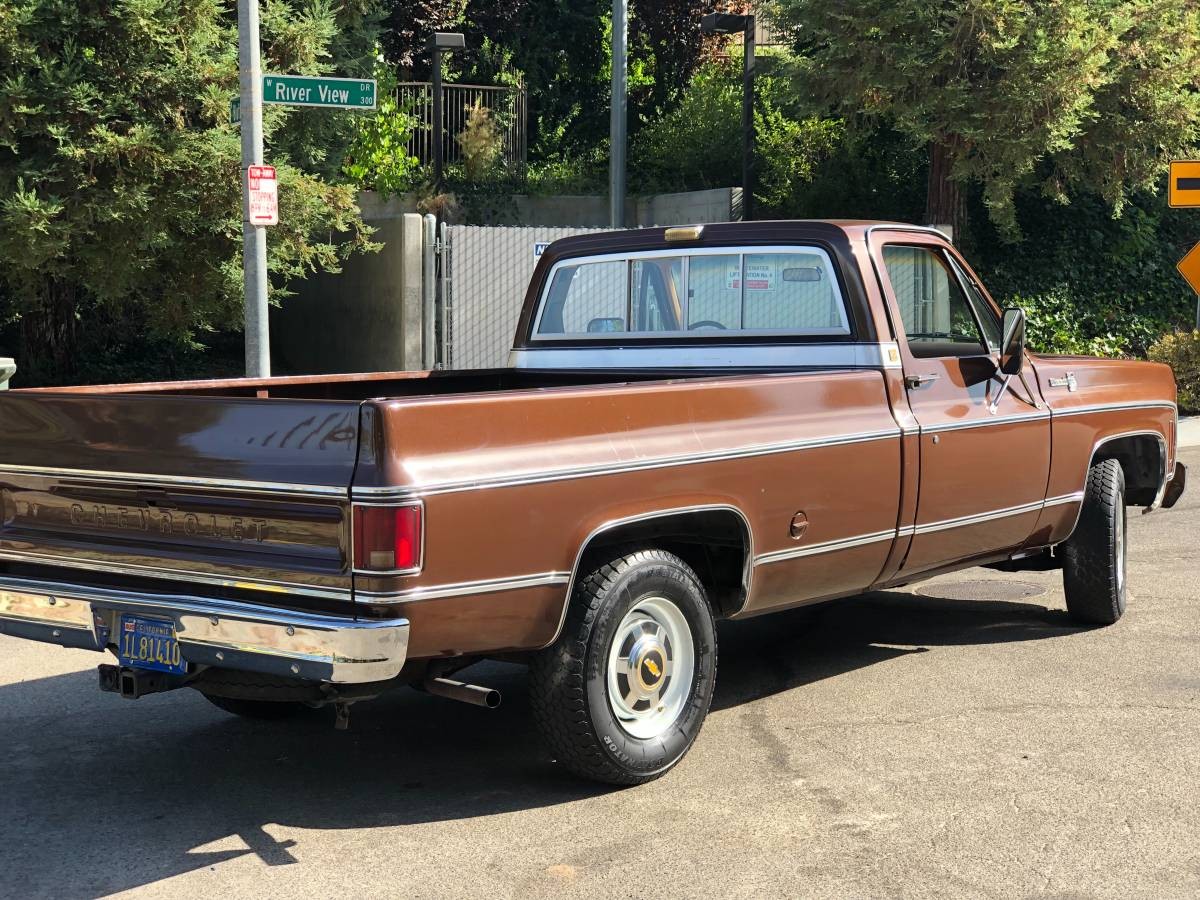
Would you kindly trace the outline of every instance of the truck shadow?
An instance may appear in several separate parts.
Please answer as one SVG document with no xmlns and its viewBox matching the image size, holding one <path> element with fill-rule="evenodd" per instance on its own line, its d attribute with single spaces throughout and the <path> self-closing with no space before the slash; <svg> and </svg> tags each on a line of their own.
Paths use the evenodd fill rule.
<svg viewBox="0 0 1200 900">
<path fill-rule="evenodd" d="M 270 867 L 302 862 L 297 844 L 271 835 L 274 824 L 309 829 L 365 829 L 471 819 L 578 801 L 605 793 L 608 789 L 575 780 L 552 766 L 534 731 L 522 667 L 488 662 L 473 669 L 471 677 L 505 692 L 505 705 L 493 712 L 403 690 L 355 708 L 350 732 L 336 732 L 328 710 L 286 722 L 252 722 L 225 715 L 192 691 L 149 697 L 133 703 L 97 693 L 91 670 L 0 687 L 0 789 L 5 815 L 0 820 L 6 882 L 21 887 L 21 896 L 90 897 L 126 890 L 251 854 Z M 940 646 L 1045 639 L 1074 632 L 1064 616 L 1027 603 L 969 602 L 893 593 L 864 596 L 815 611 L 794 612 L 723 626 L 721 671 L 713 710 L 718 711 L 910 653 Z"/>
<path fill-rule="evenodd" d="M 898 591 L 881 591 L 809 608 L 803 608 L 722 625 L 720 632 L 720 672 L 712 709 L 724 709 L 881 662 L 943 646 L 961 646 L 1046 639 L 1085 630 L 1070 620 L 1065 611 L 1025 602 L 965 600 L 937 597 L 933 587 L 927 596 Z"/>
</svg>

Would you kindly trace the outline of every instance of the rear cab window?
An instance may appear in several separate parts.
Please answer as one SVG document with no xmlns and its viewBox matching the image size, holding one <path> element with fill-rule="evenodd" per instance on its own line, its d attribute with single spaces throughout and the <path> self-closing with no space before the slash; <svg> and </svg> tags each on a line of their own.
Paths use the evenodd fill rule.
<svg viewBox="0 0 1200 900">
<path fill-rule="evenodd" d="M 852 334 L 846 303 L 829 254 L 819 246 L 790 246 L 786 247 L 698 248 L 681 251 L 654 251 L 559 261 L 550 272 L 532 329 L 532 342 L 569 342 L 618 337 L 638 340 L 737 339 L 748 336 L 790 336 L 800 338 L 846 338 Z"/>
</svg>

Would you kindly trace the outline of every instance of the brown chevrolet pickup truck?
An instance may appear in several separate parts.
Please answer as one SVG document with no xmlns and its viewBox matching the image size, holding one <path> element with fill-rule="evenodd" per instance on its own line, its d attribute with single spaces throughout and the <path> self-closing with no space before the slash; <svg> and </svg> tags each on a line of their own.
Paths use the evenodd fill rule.
<svg viewBox="0 0 1200 900">
<path fill-rule="evenodd" d="M 931 229 L 878 222 L 742 222 L 592 235 L 557 241 L 543 253 L 525 301 L 508 368 L 29 390 L 0 392 L 0 633 L 115 655 L 99 672 L 101 688 L 131 697 L 189 686 L 232 713 L 266 717 L 329 703 L 344 727 L 350 705 L 401 684 L 486 706 L 499 702 L 496 692 L 451 677 L 485 657 L 529 662 L 533 707 L 551 753 L 573 772 L 612 783 L 634 784 L 663 774 L 689 750 L 708 711 L 716 674 L 715 620 L 742 618 L 903 584 L 967 566 L 1063 568 L 1068 612 L 1082 623 L 1113 624 L 1126 608 L 1126 506 L 1171 507 L 1183 491 L 1186 471 L 1176 460 L 1176 388 L 1169 368 L 1149 363 L 1029 354 L 1021 311 L 999 309 L 954 247 Z"/>
</svg>

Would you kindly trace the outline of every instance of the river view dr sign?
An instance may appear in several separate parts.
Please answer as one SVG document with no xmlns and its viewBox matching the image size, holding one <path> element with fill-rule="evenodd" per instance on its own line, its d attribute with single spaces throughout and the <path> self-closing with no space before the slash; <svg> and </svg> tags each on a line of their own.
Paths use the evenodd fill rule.
<svg viewBox="0 0 1200 900">
<path fill-rule="evenodd" d="M 376 109 L 377 88 L 375 79 L 360 79 L 287 75 L 263 75 L 263 103 L 268 104 L 278 104 L 353 109 Z"/>
</svg>

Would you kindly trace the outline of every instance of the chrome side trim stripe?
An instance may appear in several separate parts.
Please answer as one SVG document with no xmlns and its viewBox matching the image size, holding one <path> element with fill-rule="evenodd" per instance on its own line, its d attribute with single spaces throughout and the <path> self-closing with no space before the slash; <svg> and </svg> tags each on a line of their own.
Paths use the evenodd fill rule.
<svg viewBox="0 0 1200 900">
<path fill-rule="evenodd" d="M 1047 499 L 1044 504 L 1037 502 L 962 518 L 933 523 L 918 527 L 906 526 L 800 547 L 765 553 L 753 558 L 754 567 L 792 559 L 844 550 L 922 533 L 975 524 L 1009 516 L 1038 511 L 1043 507 L 1078 502 L 1083 498 L 1082 492 Z M 392 592 L 355 591 L 355 597 L 373 603 L 393 605 L 428 600 L 495 593 L 545 586 L 563 586 L 570 583 L 572 575 L 568 572 L 551 571 L 515 577 L 491 579 L 414 588 Z"/>
<path fill-rule="evenodd" d="M 1039 501 L 957 518 L 937 521 L 920 525 L 906 525 L 898 528 L 829 541 L 804 547 L 793 548 L 761 554 L 754 559 L 755 566 L 848 549 L 880 542 L 974 525 L 1018 515 L 1039 512 L 1046 507 L 1081 502 L 1083 498 L 1083 491 Z"/>
<path fill-rule="evenodd" d="M 843 550 L 878 542 L 894 540 L 898 534 L 895 529 L 883 531 L 842 539 L 829 541 L 804 547 L 793 548 L 762 554 L 754 559 L 754 566 L 764 565 L 791 559 Z"/>
<path fill-rule="evenodd" d="M 504 477 L 482 478 L 468 481 L 436 483 L 424 486 L 402 487 L 354 487 L 353 499 L 376 500 L 382 499 L 397 500 L 486 488 L 517 486 L 577 478 L 616 474 L 682 465 L 751 457 L 829 446 L 865 442 L 902 436 L 903 432 L 898 427 L 826 438 L 816 438 L 716 451 L 711 451 L 618 464 L 606 464 Z M 1073 409 L 1066 412 L 1038 412 L 1001 417 L 994 419 L 940 424 L 921 428 L 921 434 L 976 428 L 1047 419 L 1059 415 L 1075 415 L 1090 412 L 1143 408 L 1176 408 L 1174 404 L 1154 402 L 1129 404 L 1111 404 Z"/>
<path fill-rule="evenodd" d="M 1006 416 L 984 420 L 976 419 L 960 422 L 942 423 L 921 427 L 922 434 L 986 427 L 1038 420 L 1048 420 L 1052 417 L 1049 411 Z"/>
<path fill-rule="evenodd" d="M 501 578 L 415 588 L 392 592 L 355 591 L 356 600 L 360 598 L 372 603 L 387 604 L 399 604 L 426 600 L 495 593 L 536 587 L 566 585 L 572 575 L 568 572 L 547 572 L 508 578 Z"/>
<path fill-rule="evenodd" d="M 229 588 L 301 595 L 334 599 L 350 600 L 349 588 L 327 588 L 291 582 L 261 581 L 249 576 L 244 578 L 228 575 L 224 576 L 179 569 L 161 569 L 156 567 L 22 551 L 0 550 L 0 560 L 48 565 L 54 567 L 61 567 L 167 580 L 199 583 Z"/>
<path fill-rule="evenodd" d="M 613 464 L 604 464 L 530 473 L 522 475 L 487 477 L 467 481 L 434 483 L 429 485 L 408 487 L 354 487 L 354 499 L 406 498 L 487 488 L 505 487 L 657 469 L 691 464 L 722 461 L 874 441 L 899 437 L 901 433 L 897 427 L 874 431 L 855 433 L 831 437 L 813 438 L 656 458 Z"/>
<path fill-rule="evenodd" d="M 1040 512 L 1044 506 L 1044 501 L 1035 502 L 951 519 L 915 525 L 915 534 L 919 535 L 974 525 L 1009 517 L 1034 512 Z"/>
<path fill-rule="evenodd" d="M 1104 412 L 1139 409 L 1152 409 L 1159 408 L 1173 410 L 1177 416 L 1178 409 L 1176 404 L 1165 401 L 1138 401 L 1140 402 L 1095 404 L 1051 410 L 1054 417 L 1078 415 L 1097 412 Z"/>
<path fill-rule="evenodd" d="M 31 465 L 0 464 L 0 474 L 77 479 L 120 486 L 186 488 L 228 492 L 238 492 L 307 497 L 326 497 L 346 500 L 348 495 L 348 487 L 199 477 L 62 468 Z"/>
<path fill-rule="evenodd" d="M 1046 507 L 1082 502 L 1085 496 L 1083 491 L 1079 491 L 1070 494 L 1049 498 L 1044 502 Z"/>
</svg>

